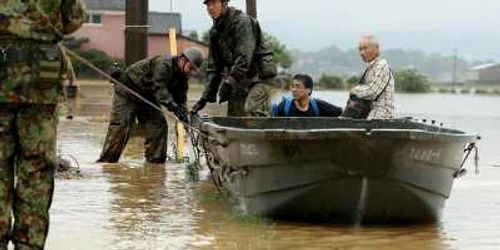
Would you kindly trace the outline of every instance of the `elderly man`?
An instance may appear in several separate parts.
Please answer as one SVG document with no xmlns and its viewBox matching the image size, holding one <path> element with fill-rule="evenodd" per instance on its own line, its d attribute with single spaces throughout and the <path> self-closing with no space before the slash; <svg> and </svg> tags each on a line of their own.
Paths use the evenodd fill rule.
<svg viewBox="0 0 500 250">
<path fill-rule="evenodd" d="M 359 50 L 361 58 L 367 65 L 359 84 L 350 90 L 350 100 L 342 116 L 355 118 L 378 119 L 390 119 L 394 117 L 394 78 L 388 64 L 387 60 L 380 56 L 380 50 L 378 40 L 372 35 L 367 35 L 362 37 L 359 44 Z M 361 117 L 366 115 L 357 116 L 351 107 L 352 101 L 353 99 L 357 99 L 357 103 L 364 102 L 371 106 L 366 117 Z"/>
</svg>

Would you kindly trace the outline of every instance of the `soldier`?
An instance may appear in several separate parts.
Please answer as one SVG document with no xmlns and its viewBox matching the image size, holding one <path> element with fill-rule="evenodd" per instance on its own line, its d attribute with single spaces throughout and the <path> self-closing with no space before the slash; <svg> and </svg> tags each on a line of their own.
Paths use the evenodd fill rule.
<svg viewBox="0 0 500 250">
<path fill-rule="evenodd" d="M 204 108 L 206 104 L 215 102 L 217 93 L 219 92 L 219 104 L 228 101 L 228 116 L 264 116 L 268 115 L 270 96 L 270 87 L 273 83 L 272 79 L 276 74 L 276 65 L 272 53 L 267 52 L 263 41 L 260 27 L 257 21 L 239 10 L 228 6 L 229 0 L 203 0 L 210 17 L 214 20 L 214 24 L 209 33 L 210 44 L 209 63 L 207 71 L 209 78 L 209 83 L 201 98 L 194 106 L 191 112 L 196 113 Z"/>
<path fill-rule="evenodd" d="M 0 249 L 7 249 L 8 242 L 12 240 L 16 249 L 44 249 L 49 226 L 49 213 L 54 187 L 54 178 L 56 151 L 56 132 L 57 120 L 56 106 L 62 94 L 61 77 L 65 69 L 62 54 L 57 43 L 67 34 L 74 32 L 82 25 L 84 18 L 84 5 L 82 0 L 33 0 L 23 1 L 1 1 L 0 10 Z M 14 218 L 12 226 L 11 212 Z"/>
<path fill-rule="evenodd" d="M 183 122 L 188 122 L 188 113 L 186 108 L 188 85 L 188 77 L 194 74 L 203 63 L 203 57 L 200 50 L 192 48 L 185 51 L 181 56 L 172 58 L 164 56 L 157 56 L 139 61 L 128 67 L 121 75 L 114 72 L 114 77 L 120 77 L 120 82 L 156 105 L 160 104 L 172 112 Z M 150 163 L 165 163 L 166 158 L 167 136 L 168 127 L 163 113 L 159 111 L 117 85 L 115 91 L 109 127 L 103 150 L 98 162 L 114 163 L 118 161 L 122 152 L 128 141 L 131 129 L 136 119 L 146 129 L 145 152 L 146 160 Z"/>
</svg>

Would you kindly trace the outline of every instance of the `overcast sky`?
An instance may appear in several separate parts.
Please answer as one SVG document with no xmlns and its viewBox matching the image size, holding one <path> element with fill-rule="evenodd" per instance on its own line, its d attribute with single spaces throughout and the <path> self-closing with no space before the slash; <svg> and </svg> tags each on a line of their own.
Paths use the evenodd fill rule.
<svg viewBox="0 0 500 250">
<path fill-rule="evenodd" d="M 328 46 L 335 45 L 343 49 L 355 47 L 360 36 L 364 33 L 373 33 L 378 36 L 382 47 L 386 49 L 392 48 L 415 49 L 446 54 L 452 54 L 455 47 L 460 55 L 472 59 L 485 59 L 490 58 L 500 62 L 500 0 L 379 0 L 375 1 L 365 0 L 257 0 L 258 10 L 258 17 L 264 30 L 272 33 L 285 43 L 289 48 L 294 48 L 306 51 L 314 51 Z M 209 29 L 212 23 L 206 12 L 201 0 L 173 0 L 173 12 L 180 12 L 183 17 L 183 29 L 202 31 Z M 170 10 L 170 0 L 150 0 L 150 11 L 159 11 L 166 12 Z M 232 0 L 230 4 L 243 10 L 245 6 L 245 0 Z"/>
</svg>

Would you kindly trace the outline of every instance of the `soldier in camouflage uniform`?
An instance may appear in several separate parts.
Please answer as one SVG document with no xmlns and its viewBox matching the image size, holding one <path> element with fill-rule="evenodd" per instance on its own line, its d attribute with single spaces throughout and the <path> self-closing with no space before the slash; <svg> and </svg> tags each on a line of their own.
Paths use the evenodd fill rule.
<svg viewBox="0 0 500 250">
<path fill-rule="evenodd" d="M 203 62 L 202 52 L 194 48 L 188 50 L 178 57 L 157 56 L 139 61 L 128 67 L 120 76 L 120 82 L 150 101 L 157 105 L 161 104 L 176 115 L 183 122 L 189 122 L 186 108 L 188 85 L 188 77 L 197 71 Z M 118 85 L 116 85 L 109 127 L 102 153 L 98 162 L 114 163 L 118 161 L 128 141 L 131 129 L 136 120 L 146 129 L 145 156 L 148 163 L 164 163 L 166 159 L 167 137 L 167 124 L 162 112 L 150 106 Z M 113 73 L 115 78 L 120 74 Z"/>
<path fill-rule="evenodd" d="M 219 104 L 228 101 L 228 116 L 267 116 L 269 112 L 270 91 L 276 71 L 276 65 L 271 53 L 267 53 L 262 37 L 262 33 L 258 21 L 239 10 L 228 6 L 229 0 L 204 0 L 209 14 L 214 21 L 214 24 L 210 31 L 210 44 L 209 63 L 207 71 L 209 78 L 209 83 L 201 98 L 193 108 L 191 112 L 196 113 L 204 108 L 206 104 L 215 102 L 217 93 L 219 93 Z"/>
<path fill-rule="evenodd" d="M 61 96 L 61 77 L 64 67 L 61 52 L 57 44 L 65 35 L 74 32 L 82 25 L 84 18 L 84 3 L 79 0 L 33 0 L 29 1 L 9 0 L 0 0 L 0 249 L 6 249 L 10 239 L 17 249 L 43 249 L 49 228 L 49 213 L 54 187 L 54 176 L 56 151 L 56 132 L 57 120 L 56 105 Z M 14 222 L 12 226 L 11 212 L 14 216 Z"/>
</svg>

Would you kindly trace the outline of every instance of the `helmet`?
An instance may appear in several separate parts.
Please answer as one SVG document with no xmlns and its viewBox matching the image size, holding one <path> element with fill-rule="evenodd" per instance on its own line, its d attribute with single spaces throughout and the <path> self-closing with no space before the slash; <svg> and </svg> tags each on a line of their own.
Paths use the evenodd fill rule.
<svg viewBox="0 0 500 250">
<path fill-rule="evenodd" d="M 200 49 L 193 47 L 187 49 L 182 53 L 182 57 L 183 56 L 190 61 L 197 70 L 202 66 L 203 62 L 203 54 Z"/>
</svg>

